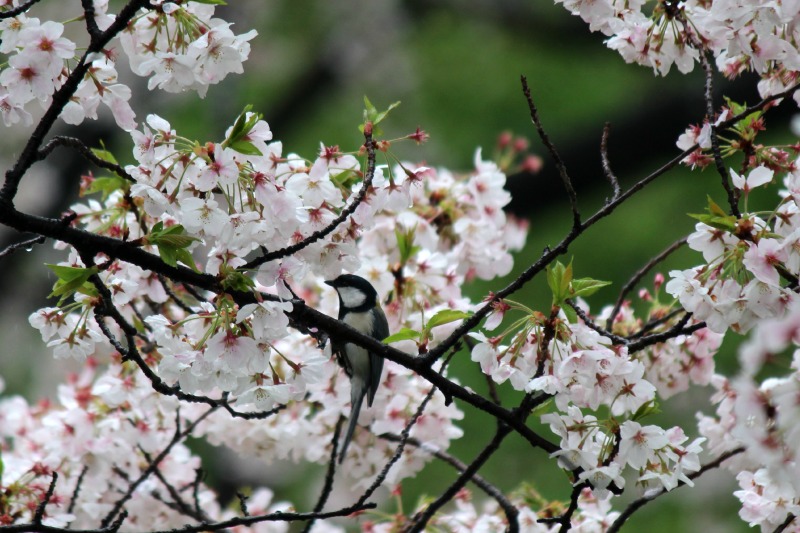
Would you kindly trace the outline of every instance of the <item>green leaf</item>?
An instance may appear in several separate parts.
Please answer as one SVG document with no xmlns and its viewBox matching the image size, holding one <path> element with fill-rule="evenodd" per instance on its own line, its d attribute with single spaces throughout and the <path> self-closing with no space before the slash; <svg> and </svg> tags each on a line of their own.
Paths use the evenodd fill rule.
<svg viewBox="0 0 800 533">
<path fill-rule="evenodd" d="M 177 224 L 164 228 L 163 223 L 160 221 L 152 227 L 151 232 L 141 240 L 146 244 L 158 245 L 159 257 L 167 264 L 174 267 L 180 262 L 198 272 L 198 269 L 191 255 L 187 249 L 192 243 L 200 239 L 186 234 L 185 230 L 182 225 Z"/>
<path fill-rule="evenodd" d="M 118 176 L 110 176 L 104 177 L 95 178 L 86 190 L 82 194 L 82 196 L 99 192 L 102 193 L 102 199 L 105 200 L 112 193 L 118 190 L 122 190 L 124 193 L 128 191 L 130 185 L 128 181 Z"/>
<path fill-rule="evenodd" d="M 408 340 L 418 340 L 421 336 L 421 332 L 404 327 L 400 331 L 383 339 L 382 342 L 389 344 L 396 342 Z"/>
<path fill-rule="evenodd" d="M 263 155 L 261 151 L 257 148 L 251 142 L 243 140 L 237 140 L 230 143 L 228 147 L 242 154 L 247 155 L 259 156 Z"/>
<path fill-rule="evenodd" d="M 631 418 L 631 420 L 636 421 L 640 420 L 648 416 L 661 413 L 661 411 L 656 401 L 652 400 L 645 403 L 638 408 Z"/>
<path fill-rule="evenodd" d="M 571 305 L 566 305 L 561 308 L 565 314 L 569 323 L 574 324 L 578 323 L 578 316 L 576 312 Z"/>
<path fill-rule="evenodd" d="M 56 275 L 58 279 L 54 285 L 52 292 L 47 297 L 60 297 L 59 301 L 59 305 L 76 292 L 80 292 L 87 294 L 96 295 L 96 290 L 88 280 L 92 275 L 96 274 L 100 271 L 96 265 L 89 268 L 75 267 L 60 265 L 46 264 Z"/>
<path fill-rule="evenodd" d="M 610 285 L 612 282 L 596 280 L 588 278 L 579 279 L 573 280 L 571 284 L 571 297 L 586 297 L 591 295 L 601 288 Z"/>
<path fill-rule="evenodd" d="M 378 111 L 376 107 L 370 101 L 367 96 L 364 96 L 364 100 L 365 108 L 363 114 L 364 122 L 359 126 L 359 130 L 363 133 L 365 124 L 369 122 L 373 127 L 373 135 L 381 135 L 380 129 L 376 127 L 380 122 L 384 120 L 389 113 L 391 111 L 400 105 L 400 100 L 389 105 L 389 107 L 383 111 Z"/>
<path fill-rule="evenodd" d="M 221 5 L 223 6 L 228 4 L 223 0 L 193 0 L 194 2 L 202 4 L 217 5 Z"/>
<path fill-rule="evenodd" d="M 430 330 L 430 329 L 459 320 L 465 319 L 471 316 L 471 313 L 462 311 L 445 309 L 438 312 L 432 316 L 426 325 L 426 329 Z"/>
<path fill-rule="evenodd" d="M 256 149 L 254 145 L 245 139 L 255 125 L 263 117 L 258 113 L 250 113 L 253 106 L 247 105 L 240 114 L 235 122 L 227 139 L 223 142 L 223 146 L 231 148 L 247 155 L 263 155 Z M 248 112 L 250 115 L 248 119 Z"/>
<path fill-rule="evenodd" d="M 709 196 L 707 196 L 708 206 L 708 210 L 710 214 L 723 217 L 724 217 L 729 215 Z"/>
<path fill-rule="evenodd" d="M 561 305 L 570 295 L 570 287 L 572 280 L 572 263 L 566 266 L 559 261 L 554 261 L 556 262 L 548 266 L 547 271 L 547 281 L 553 295 L 553 305 Z"/>
<path fill-rule="evenodd" d="M 91 153 L 103 161 L 114 164 L 118 164 L 117 160 L 111 152 L 103 148 L 91 148 Z"/>
<path fill-rule="evenodd" d="M 737 221 L 735 216 L 727 214 L 709 195 L 707 209 L 708 213 L 696 214 L 687 215 L 714 228 L 729 232 L 735 232 Z"/>
<path fill-rule="evenodd" d="M 400 254 L 400 261 L 404 266 L 410 258 L 420 250 L 420 247 L 414 245 L 416 227 L 414 227 L 405 231 L 401 231 L 396 225 L 395 229 L 395 233 L 398 246 L 398 250 Z"/>
<path fill-rule="evenodd" d="M 224 276 L 221 283 L 223 288 L 234 291 L 245 292 L 249 292 L 256 286 L 252 279 L 242 272 L 227 266 L 223 266 L 221 272 Z"/>
</svg>

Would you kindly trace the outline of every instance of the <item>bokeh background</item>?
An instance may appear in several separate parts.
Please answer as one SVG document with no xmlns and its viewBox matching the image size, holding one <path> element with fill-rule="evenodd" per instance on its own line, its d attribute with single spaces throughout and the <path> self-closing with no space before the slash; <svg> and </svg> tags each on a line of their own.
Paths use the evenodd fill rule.
<svg viewBox="0 0 800 533">
<path fill-rule="evenodd" d="M 399 143 L 393 148 L 400 158 L 469 171 L 477 146 L 490 156 L 502 131 L 532 139 L 530 150 L 545 160 L 541 173 L 510 175 L 508 185 L 514 196 L 508 210 L 531 223 L 527 248 L 516 257 L 515 273 L 534 261 L 545 246 L 556 244 L 569 230 L 570 210 L 555 168 L 536 137 L 520 87 L 520 75 L 526 75 L 545 126 L 562 155 L 575 182 L 583 215 L 588 217 L 611 194 L 600 165 L 600 138 L 605 121 L 611 122 L 610 159 L 624 188 L 678 154 L 674 141 L 689 123 L 699 123 L 704 113 L 703 80 L 699 67 L 692 74 L 657 77 L 647 68 L 627 64 L 579 19 L 560 7 L 543 0 L 384 0 L 376 3 L 361 0 L 237 1 L 219 11 L 238 31 L 258 30 L 245 72 L 209 89 L 206 99 L 147 91 L 145 81 L 121 74 L 133 88 L 138 121 L 155 112 L 170 121 L 182 135 L 203 141 L 221 139 L 225 129 L 248 102 L 265 117 L 283 148 L 311 158 L 321 142 L 354 151 L 362 142 L 358 130 L 365 94 L 379 107 L 402 101 L 383 127 L 387 137 L 405 136 L 419 126 L 432 135 L 428 144 Z M 686 213 L 703 211 L 707 194 L 724 203 L 718 174 L 677 169 L 662 177 L 587 232 L 570 249 L 576 275 L 614 282 L 589 300 L 595 310 L 615 300 L 620 287 L 645 262 L 695 226 Z M 53 395 L 69 365 L 54 361 L 27 320 L 28 314 L 45 304 L 53 281 L 41 263 L 59 261 L 62 256 L 49 243 L 0 261 L 0 293 L 2 300 L 0 371 L 6 382 L 6 393 L 20 393 L 32 399 Z M 681 489 L 645 507 L 630 520 L 626 530 L 731 532 L 748 529 L 737 517 L 733 475 L 714 471 L 699 482 L 700 490 Z M 237 484 L 267 485 L 305 509 L 314 500 L 321 468 L 290 465 L 254 465 L 195 443 L 208 458 L 209 480 L 226 491 Z M 565 477 L 545 455 L 512 436 L 481 473 L 506 492 L 526 482 L 549 498 L 566 498 L 570 489 Z M 24 183 L 20 204 L 37 213 L 54 215 L 75 202 L 79 176 L 90 168 L 62 150 L 47 162 L 36 165 Z M 131 141 L 106 116 L 99 121 L 58 131 L 111 147 L 123 162 L 130 162 Z M 434 463 L 416 479 L 403 483 L 403 501 L 407 509 L 423 494 L 437 494 L 456 478 L 453 469 Z M 682 422 L 691 431 L 696 410 L 707 407 L 708 389 L 668 400 L 654 422 L 667 426 Z M 488 441 L 494 422 L 466 408 L 465 435 L 450 451 L 468 463 Z M 738 101 L 757 102 L 754 80 L 745 77 L 735 82 L 716 79 L 717 103 L 723 93 Z M 550 299 L 544 278 L 535 280 L 513 298 L 546 312 Z M 3 130 L 0 158 L 4 170 L 11 164 L 29 129 Z M 485 381 L 464 353 L 453 365 L 464 383 L 486 392 Z M 683 249 L 671 257 L 658 271 L 694 265 L 700 255 Z M 736 339 L 727 339 L 717 359 L 719 369 L 734 370 Z M 769 116 L 771 131 L 785 132 L 792 112 L 786 105 Z M 467 290 L 475 300 L 506 284 L 504 280 L 472 284 Z M 21 238 L 3 230 L 0 236 L 3 246 Z M 512 405 L 519 396 L 502 388 L 504 401 Z M 619 509 L 636 494 L 633 490 L 614 505 Z M 41 9 L 63 10 L 58 1 Z M 394 512 L 394 500 L 384 507 Z"/>
</svg>

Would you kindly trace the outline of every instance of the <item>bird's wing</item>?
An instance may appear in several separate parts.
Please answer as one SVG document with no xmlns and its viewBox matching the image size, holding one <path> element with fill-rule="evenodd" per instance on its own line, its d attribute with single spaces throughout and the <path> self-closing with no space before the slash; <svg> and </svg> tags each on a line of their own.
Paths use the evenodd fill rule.
<svg viewBox="0 0 800 533">
<path fill-rule="evenodd" d="M 371 406 L 375 395 L 380 385 L 384 359 L 378 354 L 370 352 L 369 356 L 370 360 L 370 372 L 369 381 L 367 389 L 368 397 L 368 405 Z M 376 306 L 375 321 L 373 328 L 373 336 L 380 341 L 389 336 L 389 329 L 386 317 L 382 309 Z"/>
</svg>

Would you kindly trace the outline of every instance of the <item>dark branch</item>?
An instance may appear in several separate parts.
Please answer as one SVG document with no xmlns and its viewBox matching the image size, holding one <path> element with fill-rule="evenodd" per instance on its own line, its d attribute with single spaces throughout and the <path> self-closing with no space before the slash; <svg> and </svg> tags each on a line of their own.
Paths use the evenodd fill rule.
<svg viewBox="0 0 800 533">
<path fill-rule="evenodd" d="M 320 512 L 324 507 L 330 495 L 332 490 L 337 461 L 336 460 L 336 455 L 338 448 L 338 443 L 344 418 L 340 416 L 335 427 L 331 443 L 331 451 L 322 490 L 314 507 L 312 512 Z M 310 532 L 316 520 L 312 519 L 307 522 L 302 532 L 306 533 Z"/>
<path fill-rule="evenodd" d="M 453 498 L 474 476 L 478 471 L 497 450 L 504 439 L 510 432 L 510 428 L 506 425 L 502 424 L 498 424 L 498 428 L 494 436 L 487 446 L 483 449 L 467 468 L 464 469 L 458 477 L 437 499 L 432 502 L 423 510 L 419 512 L 413 517 L 410 525 L 404 529 L 404 533 L 417 533 L 425 530 L 425 527 L 434 514 Z"/>
<path fill-rule="evenodd" d="M 735 189 L 731 186 L 729 173 L 727 171 L 723 162 L 719 143 L 718 126 L 714 124 L 713 79 L 713 70 L 709 62 L 704 50 L 700 47 L 700 59 L 705 75 L 705 86 L 706 118 L 710 127 L 710 136 L 713 158 L 716 169 L 720 176 L 722 185 L 726 192 L 731 212 L 737 219 L 741 218 L 741 214 L 738 206 L 738 195 Z"/>
<path fill-rule="evenodd" d="M 85 144 L 78 138 L 63 136 L 55 136 L 48 143 L 37 152 L 36 161 L 46 159 L 57 147 L 67 147 L 75 149 L 80 155 L 97 166 L 113 172 L 125 179 L 132 182 L 135 181 L 124 169 L 121 165 L 107 161 L 99 157 Z"/>
<path fill-rule="evenodd" d="M 613 193 L 611 200 L 613 200 L 619 197 L 621 190 L 618 180 L 616 176 L 611 169 L 607 146 L 610 129 L 610 124 L 606 123 L 604 127 L 601 139 L 601 147 L 600 147 L 602 166 L 604 174 L 612 187 Z"/>
<path fill-rule="evenodd" d="M 34 5 L 41 0 L 30 0 L 17 7 L 1 12 L 0 13 L 0 20 L 11 18 L 15 17 L 27 11 Z"/>
<path fill-rule="evenodd" d="M 588 487 L 588 483 L 581 483 L 573 486 L 567 510 L 561 516 L 544 518 L 537 520 L 539 523 L 552 524 L 560 524 L 559 533 L 566 533 L 571 527 L 571 519 L 578 506 L 578 500 L 584 488 Z"/>
<path fill-rule="evenodd" d="M 683 237 L 672 244 L 649 261 L 639 270 L 635 273 L 623 287 L 605 326 L 607 330 L 611 331 L 613 326 L 613 320 L 619 312 L 627 295 L 654 266 L 658 264 L 687 242 L 687 237 Z"/>
<path fill-rule="evenodd" d="M 401 457 L 411 430 L 423 413 L 428 403 L 437 389 L 433 386 L 420 404 L 416 411 L 406 425 L 401 433 L 401 438 L 397 447 L 392 457 L 387 463 L 373 482 L 357 501 L 360 504 L 366 502 L 371 496 L 384 482 L 391 468 Z"/>
<path fill-rule="evenodd" d="M 521 76 L 522 89 L 528 105 L 532 122 L 536 127 L 539 136 L 542 142 L 554 160 L 562 181 L 564 187 L 568 195 L 573 216 L 573 227 L 580 227 L 581 221 L 577 203 L 577 195 L 575 191 L 570 177 L 567 171 L 566 166 L 542 125 L 525 76 Z"/>
<path fill-rule="evenodd" d="M 518 531 L 518 516 L 519 512 L 512 502 L 509 501 L 499 488 L 490 483 L 480 475 L 476 474 L 471 477 L 470 482 L 471 482 L 489 496 L 496 500 L 504 512 L 509 524 L 508 532 L 511 533 Z M 462 473 L 467 469 L 467 465 L 455 457 L 437 448 L 432 447 L 414 437 L 410 437 L 405 440 L 406 443 L 416 447 L 443 461 Z M 383 434 L 378 437 L 393 442 L 400 442 L 403 436 L 392 434 Z"/>
<path fill-rule="evenodd" d="M 54 471 L 52 474 L 52 478 L 47 491 L 35 511 L 33 519 L 33 524 L 41 524 L 45 514 L 46 507 L 52 498 L 54 493 L 58 478 L 58 473 Z"/>
<path fill-rule="evenodd" d="M 0 259 L 4 258 L 21 249 L 30 249 L 33 245 L 42 243 L 47 239 L 42 235 L 17 243 L 12 244 L 8 246 L 0 252 Z"/>
<path fill-rule="evenodd" d="M 148 459 L 148 467 L 141 473 L 139 478 L 130 483 L 126 492 L 115 502 L 113 507 L 100 523 L 103 528 L 107 527 L 122 509 L 126 502 L 131 498 L 138 487 L 151 475 L 158 469 L 160 464 L 169 454 L 176 445 L 190 435 L 199 423 L 206 418 L 218 408 L 212 407 L 205 412 L 187 426 L 185 429 L 181 430 L 180 424 L 179 411 L 176 415 L 176 428 L 172 438 L 165 448 L 152 460 Z"/>
<path fill-rule="evenodd" d="M 784 522 L 777 528 L 775 529 L 774 533 L 781 533 L 787 529 L 794 521 L 796 517 L 796 515 L 789 513 L 786 518 Z"/>
</svg>

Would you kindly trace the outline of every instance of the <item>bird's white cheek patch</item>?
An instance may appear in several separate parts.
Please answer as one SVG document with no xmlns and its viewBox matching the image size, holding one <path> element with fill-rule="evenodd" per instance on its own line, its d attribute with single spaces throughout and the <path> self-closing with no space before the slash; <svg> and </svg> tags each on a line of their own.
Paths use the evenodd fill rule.
<svg viewBox="0 0 800 533">
<path fill-rule="evenodd" d="M 354 308 L 363 304 L 366 299 L 366 295 L 358 289 L 351 287 L 340 287 L 337 289 L 345 307 L 350 308 Z"/>
</svg>

